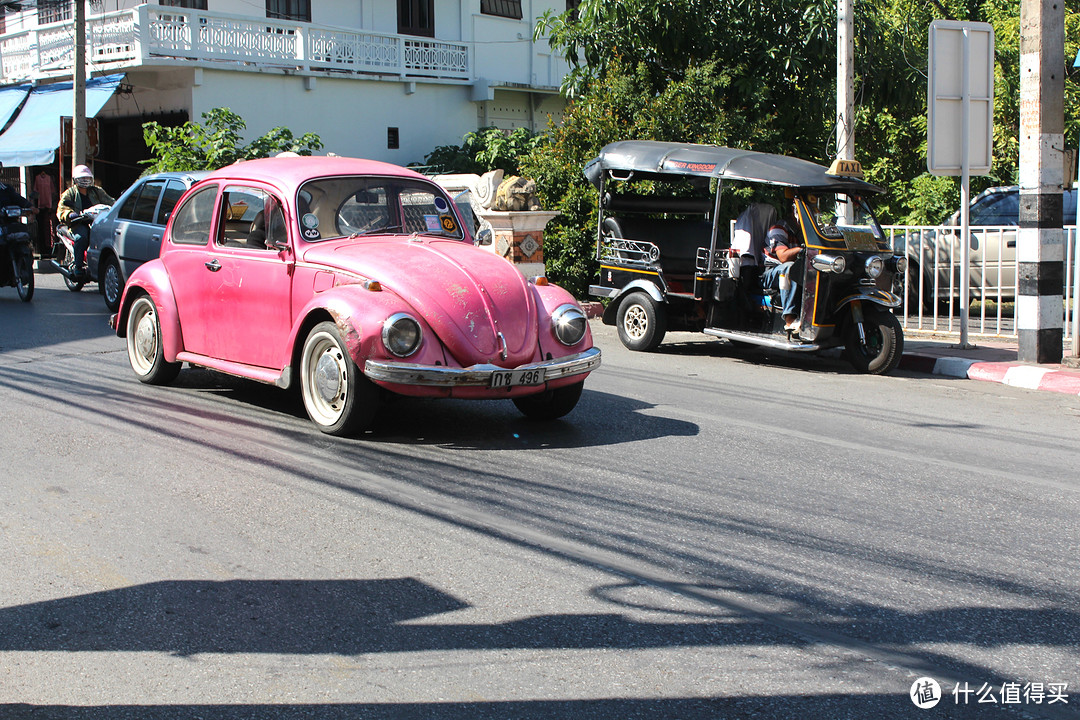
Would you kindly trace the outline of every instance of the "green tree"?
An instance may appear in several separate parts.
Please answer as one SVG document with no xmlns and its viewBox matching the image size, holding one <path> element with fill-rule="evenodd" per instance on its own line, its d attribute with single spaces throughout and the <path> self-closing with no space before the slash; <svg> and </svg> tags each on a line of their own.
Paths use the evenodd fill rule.
<svg viewBox="0 0 1080 720">
<path fill-rule="evenodd" d="M 242 145 L 242 131 L 247 128 L 242 118 L 228 108 L 217 108 L 202 114 L 203 124 L 189 121 L 179 126 L 167 127 L 153 121 L 143 124 L 145 142 L 152 155 L 152 159 L 141 162 L 148 166 L 147 172 L 210 170 L 218 169 L 237 161 L 269 156 L 280 152 L 291 151 L 305 156 L 324 147 L 317 134 L 306 133 L 297 139 L 288 128 L 276 127 L 247 145 Z"/>
<path fill-rule="evenodd" d="M 541 142 L 541 138 L 525 128 L 518 128 L 508 132 L 495 127 L 487 127 L 465 134 L 462 145 L 439 146 L 425 157 L 425 165 L 440 173 L 470 173 L 481 174 L 493 170 L 502 169 L 508 175 L 519 175 L 518 159 Z"/>
</svg>

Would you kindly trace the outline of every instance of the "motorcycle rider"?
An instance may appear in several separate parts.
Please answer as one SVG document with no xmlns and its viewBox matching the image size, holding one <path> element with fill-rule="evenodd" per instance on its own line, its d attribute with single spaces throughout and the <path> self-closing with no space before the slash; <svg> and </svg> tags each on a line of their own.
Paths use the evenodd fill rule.
<svg viewBox="0 0 1080 720">
<path fill-rule="evenodd" d="M 37 214 L 37 209 L 33 207 L 32 203 L 21 195 L 13 188 L 0 181 L 0 207 L 3 207 L 15 205 L 30 210 L 32 214 Z M 0 163 L 0 170 L 4 166 Z"/>
<path fill-rule="evenodd" d="M 75 236 L 74 250 L 75 276 L 84 275 L 86 267 L 86 252 L 89 246 L 90 236 L 89 219 L 83 216 L 84 211 L 97 204 L 111 205 L 116 201 L 101 188 L 94 184 L 94 174 L 87 165 L 76 165 L 72 172 L 72 186 L 65 190 L 58 203 L 57 217 L 60 222 L 66 224 Z"/>
</svg>

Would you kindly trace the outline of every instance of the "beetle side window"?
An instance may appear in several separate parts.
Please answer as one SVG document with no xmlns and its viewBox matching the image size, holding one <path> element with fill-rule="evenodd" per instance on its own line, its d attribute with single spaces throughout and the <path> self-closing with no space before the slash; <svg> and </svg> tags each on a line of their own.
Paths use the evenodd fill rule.
<svg viewBox="0 0 1080 720">
<path fill-rule="evenodd" d="M 152 223 L 159 196 L 164 183 L 162 180 L 150 180 L 145 183 L 138 194 L 138 198 L 132 211 L 131 220 L 138 222 Z"/>
<path fill-rule="evenodd" d="M 212 185 L 204 188 L 189 198 L 176 212 L 176 216 L 172 226 L 171 235 L 172 242 L 177 244 L 198 245 L 204 245 L 208 242 L 217 196 L 218 186 Z"/>
<path fill-rule="evenodd" d="M 242 247 L 266 250 L 267 226 L 267 211 L 271 209 L 271 196 L 260 189 L 242 186 L 227 186 L 222 194 L 221 216 L 215 241 L 217 245 L 227 247 Z"/>
<path fill-rule="evenodd" d="M 170 179 L 167 183 L 163 192 L 156 222 L 161 225 L 165 225 L 180 198 L 187 189 L 184 183 L 178 180 Z"/>
</svg>

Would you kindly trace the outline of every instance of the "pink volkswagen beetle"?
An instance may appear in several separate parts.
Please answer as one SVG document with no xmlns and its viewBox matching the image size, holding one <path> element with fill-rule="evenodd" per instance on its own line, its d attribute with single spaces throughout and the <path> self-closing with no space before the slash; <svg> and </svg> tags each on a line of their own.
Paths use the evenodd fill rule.
<svg viewBox="0 0 1080 720">
<path fill-rule="evenodd" d="M 212 173 L 190 189 L 175 208 L 163 238 L 160 257 L 141 266 L 128 281 L 113 327 L 125 339 L 131 366 L 141 381 L 158 385 L 172 382 L 184 362 L 286 388 L 298 386 L 309 417 L 323 432 L 341 436 L 371 427 L 382 394 L 510 400 L 528 417 L 553 420 L 570 412 L 579 400 L 585 377 L 601 363 L 584 312 L 570 294 L 541 278 L 526 280 L 510 262 L 471 244 L 453 204 L 439 187 L 417 173 L 390 164 L 338 157 L 283 157 L 241 162 Z"/>
</svg>

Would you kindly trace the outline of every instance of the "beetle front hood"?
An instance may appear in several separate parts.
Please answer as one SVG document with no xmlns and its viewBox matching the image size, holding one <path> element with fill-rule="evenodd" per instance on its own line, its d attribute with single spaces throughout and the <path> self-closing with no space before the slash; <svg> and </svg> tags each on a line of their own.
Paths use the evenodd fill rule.
<svg viewBox="0 0 1080 720">
<path fill-rule="evenodd" d="M 353 272 L 376 281 L 405 300 L 432 329 L 455 360 L 465 368 L 481 362 L 510 367 L 532 360 L 538 346 L 536 298 L 528 282 L 512 264 L 490 252 L 460 241 L 422 237 L 417 238 L 395 237 L 330 241 L 309 247 L 304 254 L 305 261 Z M 501 358 L 504 342 L 507 357 Z"/>
</svg>

